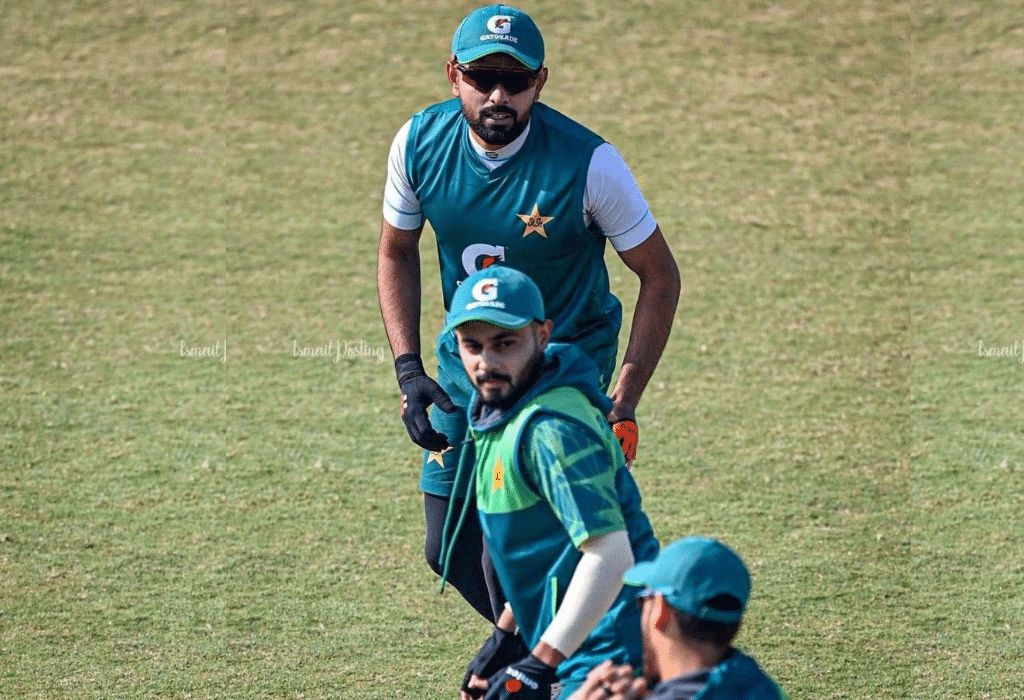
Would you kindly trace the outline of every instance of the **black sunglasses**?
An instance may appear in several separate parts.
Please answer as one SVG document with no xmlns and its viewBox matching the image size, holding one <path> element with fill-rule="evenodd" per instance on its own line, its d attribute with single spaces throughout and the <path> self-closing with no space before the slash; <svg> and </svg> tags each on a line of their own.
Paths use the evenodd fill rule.
<svg viewBox="0 0 1024 700">
<path fill-rule="evenodd" d="M 507 93 L 511 95 L 519 94 L 533 85 L 541 70 L 531 72 L 521 71 L 510 71 L 469 67 L 460 63 L 456 67 L 462 73 L 465 80 L 475 89 L 485 94 L 490 94 L 498 84 L 502 85 Z"/>
</svg>

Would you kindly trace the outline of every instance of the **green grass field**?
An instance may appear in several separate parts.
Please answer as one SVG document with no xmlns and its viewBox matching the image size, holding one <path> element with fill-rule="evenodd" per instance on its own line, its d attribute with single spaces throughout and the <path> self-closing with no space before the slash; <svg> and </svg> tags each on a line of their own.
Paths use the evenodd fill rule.
<svg viewBox="0 0 1024 700">
<path fill-rule="evenodd" d="M 445 2 L 59 3 L 0 1 L 0 699 L 307 698 L 450 700 L 486 628 L 453 591 L 441 597 L 423 561 L 419 457 L 399 421 L 397 389 L 376 301 L 375 258 L 387 150 L 394 132 L 413 112 L 448 95 L 442 69 L 453 29 L 472 5 Z M 1024 446 L 1020 419 L 1024 380 L 1024 135 L 1024 7 L 1014 2 L 645 2 L 609 4 L 544 0 L 523 4 L 544 30 L 551 74 L 543 99 L 600 133 L 620 149 L 640 180 L 683 271 L 684 289 L 669 346 L 639 410 L 642 437 L 636 474 L 661 541 L 695 533 L 722 537 L 746 556 L 756 589 L 740 640 L 795 698 L 1017 698 L 1024 683 Z M 442 324 L 436 257 L 430 235 L 423 242 L 425 344 Z M 609 253 L 613 288 L 631 312 L 636 279 Z M 297 356 L 297 350 L 330 344 L 333 358 Z"/>
</svg>

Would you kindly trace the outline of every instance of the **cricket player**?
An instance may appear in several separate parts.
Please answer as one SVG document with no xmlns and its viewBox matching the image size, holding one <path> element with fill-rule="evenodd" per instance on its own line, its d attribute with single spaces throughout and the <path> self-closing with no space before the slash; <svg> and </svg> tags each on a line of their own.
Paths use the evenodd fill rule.
<svg viewBox="0 0 1024 700">
<path fill-rule="evenodd" d="M 464 492 L 452 483 L 466 434 L 465 411 L 472 388 L 463 372 L 452 334 L 440 334 L 435 347 L 440 367 L 436 383 L 424 370 L 420 337 L 420 236 L 427 221 L 434 230 L 439 257 L 443 302 L 447 310 L 460 283 L 473 273 L 497 262 L 527 272 L 539 287 L 552 323 L 551 339 L 575 344 L 598 365 L 600 387 L 613 399 L 605 415 L 632 460 L 638 439 L 635 410 L 667 342 L 680 289 L 678 268 L 645 198 L 619 152 L 595 133 L 538 100 L 549 76 L 542 33 L 526 12 L 504 5 L 491 5 L 474 10 L 460 24 L 453 37 L 445 74 L 454 98 L 419 111 L 399 129 L 390 149 L 378 257 L 379 299 L 402 397 L 402 417 L 412 441 L 424 449 L 421 478 L 426 522 L 425 557 L 438 574 L 441 527 L 452 492 Z M 475 518 L 469 518 L 454 551 L 449 581 L 486 619 L 494 621 L 505 603 L 485 559 Z M 612 387 L 622 314 L 621 302 L 611 293 L 603 255 L 608 242 L 640 282 L 629 339 L 618 375 Z"/>
<path fill-rule="evenodd" d="M 593 669 L 582 687 L 568 700 L 783 700 L 787 697 L 772 678 L 764 672 L 753 658 L 731 645 L 739 630 L 751 587 L 750 575 L 740 556 L 720 541 L 703 537 L 688 537 L 674 542 L 662 549 L 655 561 L 639 563 L 625 573 L 624 583 L 645 587 L 639 597 L 644 653 L 642 677 L 635 677 L 634 667 L 607 661 Z"/>
<path fill-rule="evenodd" d="M 455 335 L 463 369 L 474 389 L 468 409 L 469 432 L 476 446 L 473 465 L 465 455 L 459 469 L 473 474 L 461 499 L 467 505 L 475 494 L 476 513 L 501 586 L 528 653 L 491 676 L 463 683 L 462 698 L 473 697 L 486 687 L 486 699 L 549 700 L 552 684 L 561 683 L 563 694 L 572 693 L 595 664 L 609 656 L 637 666 L 643 657 L 638 612 L 634 603 L 638 589 L 622 586 L 622 576 L 632 564 L 653 559 L 659 549 L 621 448 L 606 419 L 611 403 L 601 390 L 598 366 L 576 346 L 550 343 L 553 321 L 546 317 L 540 289 L 523 273 L 498 264 L 469 276 L 453 294 L 443 333 Z M 452 542 L 466 519 L 453 517 Z M 443 556 L 452 551 L 446 538 Z"/>
</svg>

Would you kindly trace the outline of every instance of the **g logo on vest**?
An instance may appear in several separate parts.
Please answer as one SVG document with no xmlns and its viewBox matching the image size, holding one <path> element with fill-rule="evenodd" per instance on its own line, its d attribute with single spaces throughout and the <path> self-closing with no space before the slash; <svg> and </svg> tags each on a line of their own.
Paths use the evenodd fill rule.
<svg viewBox="0 0 1024 700">
<path fill-rule="evenodd" d="M 461 260 L 465 271 L 467 275 L 471 275 L 494 264 L 505 260 L 505 248 L 502 246 L 496 246 L 485 244 L 473 244 L 466 247 L 463 252 Z"/>
</svg>

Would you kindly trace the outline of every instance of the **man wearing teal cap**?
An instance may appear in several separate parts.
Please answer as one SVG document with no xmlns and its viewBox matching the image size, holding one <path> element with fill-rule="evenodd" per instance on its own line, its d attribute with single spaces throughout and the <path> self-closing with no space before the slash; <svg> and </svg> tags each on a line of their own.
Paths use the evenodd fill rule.
<svg viewBox="0 0 1024 700">
<path fill-rule="evenodd" d="M 643 678 L 634 678 L 633 668 L 607 661 L 596 667 L 589 675 L 586 682 L 570 700 L 784 700 L 784 693 L 750 656 L 731 646 L 745 611 L 751 588 L 749 572 L 740 557 L 723 543 L 710 538 L 688 537 L 674 542 L 663 548 L 655 560 L 637 564 L 626 572 L 623 579 L 626 584 L 645 587 L 639 598 L 644 649 Z"/>
<path fill-rule="evenodd" d="M 419 111 L 398 130 L 389 155 L 378 260 L 379 299 L 402 397 L 402 419 L 413 442 L 424 449 L 421 478 L 426 520 L 425 557 L 438 573 L 441 523 L 452 493 L 463 491 L 453 483 L 466 429 L 465 412 L 472 389 L 461 367 L 452 334 L 439 334 L 435 347 L 439 365 L 437 382 L 426 374 L 421 357 L 420 320 L 421 291 L 419 241 L 426 221 L 435 232 L 444 305 L 447 310 L 465 277 L 498 262 L 526 271 L 538 286 L 552 325 L 551 340 L 576 344 L 599 366 L 599 386 L 613 398 L 606 415 L 630 460 L 635 456 L 638 432 L 635 411 L 667 342 L 681 285 L 674 258 L 633 175 L 617 150 L 595 133 L 538 100 L 549 76 L 543 37 L 535 22 L 523 11 L 506 5 L 487 5 L 467 15 L 454 34 L 445 73 L 454 98 Z M 468 524 L 454 551 L 449 581 L 485 618 L 494 621 L 504 603 L 499 592 L 489 585 L 478 530 Z M 621 302 L 611 293 L 603 254 L 608 241 L 641 284 L 622 365 L 613 384 L 622 314 Z"/>
<path fill-rule="evenodd" d="M 599 387 L 599 370 L 592 360 L 574 345 L 551 343 L 552 320 L 546 318 L 541 292 L 524 273 L 506 266 L 493 266 L 467 277 L 453 296 L 443 333 L 454 334 L 464 372 L 474 388 L 468 404 L 467 420 L 475 451 L 466 450 L 457 470 L 470 474 L 465 493 L 455 495 L 464 505 L 475 501 L 477 518 L 509 609 L 473 663 L 462 686 L 462 698 L 480 697 L 522 700 L 549 700 L 551 684 L 561 682 L 564 694 L 574 691 L 597 661 L 611 656 L 621 663 L 639 664 L 642 657 L 639 617 L 634 601 L 637 589 L 622 585 L 622 575 L 633 563 L 654 558 L 658 546 L 621 448 L 606 419 L 611 403 Z M 468 514 L 468 508 L 457 515 L 453 507 L 445 527 L 443 559 L 449 555 Z M 516 623 L 523 646 L 504 643 Z"/>
</svg>

